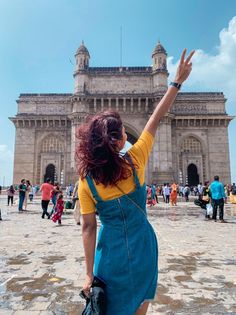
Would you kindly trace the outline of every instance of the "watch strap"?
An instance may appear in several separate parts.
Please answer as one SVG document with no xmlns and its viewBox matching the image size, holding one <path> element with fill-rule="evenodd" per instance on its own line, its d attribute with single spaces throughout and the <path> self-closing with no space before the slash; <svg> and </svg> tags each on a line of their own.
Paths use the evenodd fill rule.
<svg viewBox="0 0 236 315">
<path fill-rule="evenodd" d="M 175 82 L 170 82 L 170 86 L 173 86 L 176 87 L 179 91 L 180 89 L 182 85 L 182 84 Z"/>
</svg>

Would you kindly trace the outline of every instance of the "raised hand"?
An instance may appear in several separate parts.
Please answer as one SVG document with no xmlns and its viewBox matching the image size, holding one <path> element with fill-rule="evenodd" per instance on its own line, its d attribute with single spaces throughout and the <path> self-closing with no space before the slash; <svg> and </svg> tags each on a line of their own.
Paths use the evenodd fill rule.
<svg viewBox="0 0 236 315">
<path fill-rule="evenodd" d="M 180 60 L 175 77 L 174 82 L 176 82 L 182 84 L 188 77 L 191 72 L 192 68 L 192 64 L 190 61 L 195 52 L 195 50 L 191 51 L 189 55 L 185 61 L 186 49 L 183 50 Z"/>
</svg>

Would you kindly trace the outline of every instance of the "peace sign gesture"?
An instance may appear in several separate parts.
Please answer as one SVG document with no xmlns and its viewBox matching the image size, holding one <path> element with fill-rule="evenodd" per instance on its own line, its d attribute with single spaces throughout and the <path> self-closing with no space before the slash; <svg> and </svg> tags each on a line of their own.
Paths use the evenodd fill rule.
<svg viewBox="0 0 236 315">
<path fill-rule="evenodd" d="M 188 77 L 191 72 L 192 68 L 192 64 L 190 61 L 195 52 L 194 50 L 190 52 L 189 56 L 188 56 L 185 61 L 186 49 L 184 49 L 184 51 L 182 53 L 179 64 L 177 70 L 174 82 L 182 84 Z"/>
</svg>

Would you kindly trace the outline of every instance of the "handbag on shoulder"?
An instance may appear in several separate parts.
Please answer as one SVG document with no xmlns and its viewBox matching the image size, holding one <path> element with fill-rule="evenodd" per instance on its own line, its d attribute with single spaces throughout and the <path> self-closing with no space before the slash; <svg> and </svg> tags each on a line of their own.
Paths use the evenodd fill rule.
<svg viewBox="0 0 236 315">
<path fill-rule="evenodd" d="M 204 195 L 206 196 L 202 196 L 202 200 L 208 202 L 210 201 L 210 199 L 209 195 Z"/>
<path fill-rule="evenodd" d="M 86 304 L 85 308 L 82 313 L 82 315 L 105 315 L 106 313 L 106 302 L 105 287 L 105 283 L 100 279 L 96 277 L 95 276 L 92 284 L 91 291 L 91 292 L 89 297 L 86 296 L 83 291 L 81 291 L 80 296 L 86 300 Z"/>
</svg>

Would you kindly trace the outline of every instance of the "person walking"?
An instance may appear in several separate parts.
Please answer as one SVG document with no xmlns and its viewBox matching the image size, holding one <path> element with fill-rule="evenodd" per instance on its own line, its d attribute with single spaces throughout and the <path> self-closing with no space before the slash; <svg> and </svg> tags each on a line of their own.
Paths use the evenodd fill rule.
<svg viewBox="0 0 236 315">
<path fill-rule="evenodd" d="M 163 189 L 163 192 L 165 203 L 169 203 L 170 199 L 170 188 L 169 183 L 166 183 Z"/>
<path fill-rule="evenodd" d="M 58 193 L 57 196 L 56 205 L 54 213 L 52 216 L 52 220 L 55 224 L 58 220 L 58 224 L 61 225 L 61 218 L 63 213 L 64 207 L 63 195 L 62 193 Z"/>
<path fill-rule="evenodd" d="M 19 192 L 19 202 L 18 209 L 20 212 L 23 211 L 23 205 L 25 197 L 27 187 L 26 184 L 25 179 L 22 179 L 20 184 L 18 188 Z"/>
<path fill-rule="evenodd" d="M 213 211 L 213 215 L 212 219 L 216 222 L 217 222 L 217 212 L 219 206 L 219 217 L 220 223 L 225 223 L 224 216 L 224 203 L 225 195 L 224 188 L 223 184 L 219 181 L 219 176 L 215 176 L 213 181 L 210 186 L 212 203 Z"/>
<path fill-rule="evenodd" d="M 27 210 L 27 206 L 29 197 L 29 193 L 30 193 L 32 187 L 30 181 L 28 180 L 26 180 L 26 189 L 24 201 L 24 209 Z"/>
<path fill-rule="evenodd" d="M 57 197 L 59 193 L 62 193 L 62 191 L 59 185 L 59 183 L 54 183 L 53 188 L 51 191 L 51 199 L 53 206 L 52 210 L 51 211 L 50 215 L 51 217 L 54 212 L 56 207 Z"/>
<path fill-rule="evenodd" d="M 156 185 L 156 203 L 159 203 L 158 197 L 160 194 L 160 186 Z"/>
<path fill-rule="evenodd" d="M 171 191 L 170 198 L 172 207 L 173 206 L 177 206 L 177 195 L 178 187 L 176 183 L 174 182 L 171 186 Z"/>
<path fill-rule="evenodd" d="M 48 210 L 48 206 L 50 201 L 51 196 L 51 192 L 53 189 L 53 184 L 52 186 L 50 178 L 47 178 L 45 183 L 41 185 L 40 190 L 40 191 L 42 194 L 41 206 L 43 211 L 42 214 L 42 219 L 44 219 L 46 214 L 49 220 L 50 219 L 50 215 L 47 210 Z"/>
<path fill-rule="evenodd" d="M 201 198 L 203 191 L 203 187 L 202 182 L 200 182 L 197 187 L 197 192 L 199 197 Z"/>
<path fill-rule="evenodd" d="M 74 205 L 73 204 L 74 213 L 73 211 L 75 222 L 76 220 L 76 224 L 79 225 L 81 224 L 80 219 L 81 219 L 80 208 L 79 200 L 78 196 L 78 192 L 79 180 L 75 183 L 75 185 L 72 196 L 73 203 Z"/>
<path fill-rule="evenodd" d="M 189 202 L 189 199 L 190 189 L 188 184 L 186 184 L 183 191 L 186 203 L 187 202 Z"/>
<path fill-rule="evenodd" d="M 230 193 L 230 201 L 232 204 L 236 204 L 236 187 L 235 183 L 233 183 L 230 190 L 229 189 Z"/>
<path fill-rule="evenodd" d="M 77 131 L 78 143 L 76 150 L 79 178 L 79 195 L 82 217 L 82 234 L 85 256 L 86 276 L 83 288 L 84 294 L 88 295 L 95 275 L 106 283 L 107 315 L 145 315 L 148 309 L 149 301 L 155 297 L 158 271 L 157 266 L 158 253 L 156 236 L 152 227 L 147 218 L 146 209 L 146 199 L 145 170 L 153 144 L 156 131 L 162 117 L 168 112 L 176 97 L 181 84 L 186 80 L 191 71 L 191 64 L 190 60 L 194 52 L 185 60 L 186 49 L 181 57 L 175 79 L 153 112 L 137 142 L 128 150 L 126 156 L 121 156 L 120 151 L 124 148 L 127 137 L 120 115 L 116 112 L 103 112 L 94 116 L 86 123 L 81 125 Z M 96 231 L 97 227 L 95 211 L 97 211 L 101 222 L 101 226 L 96 247 Z"/>
<path fill-rule="evenodd" d="M 7 203 L 8 207 L 11 201 L 11 206 L 13 205 L 13 201 L 15 193 L 15 190 L 12 184 L 7 190 Z"/>
</svg>

